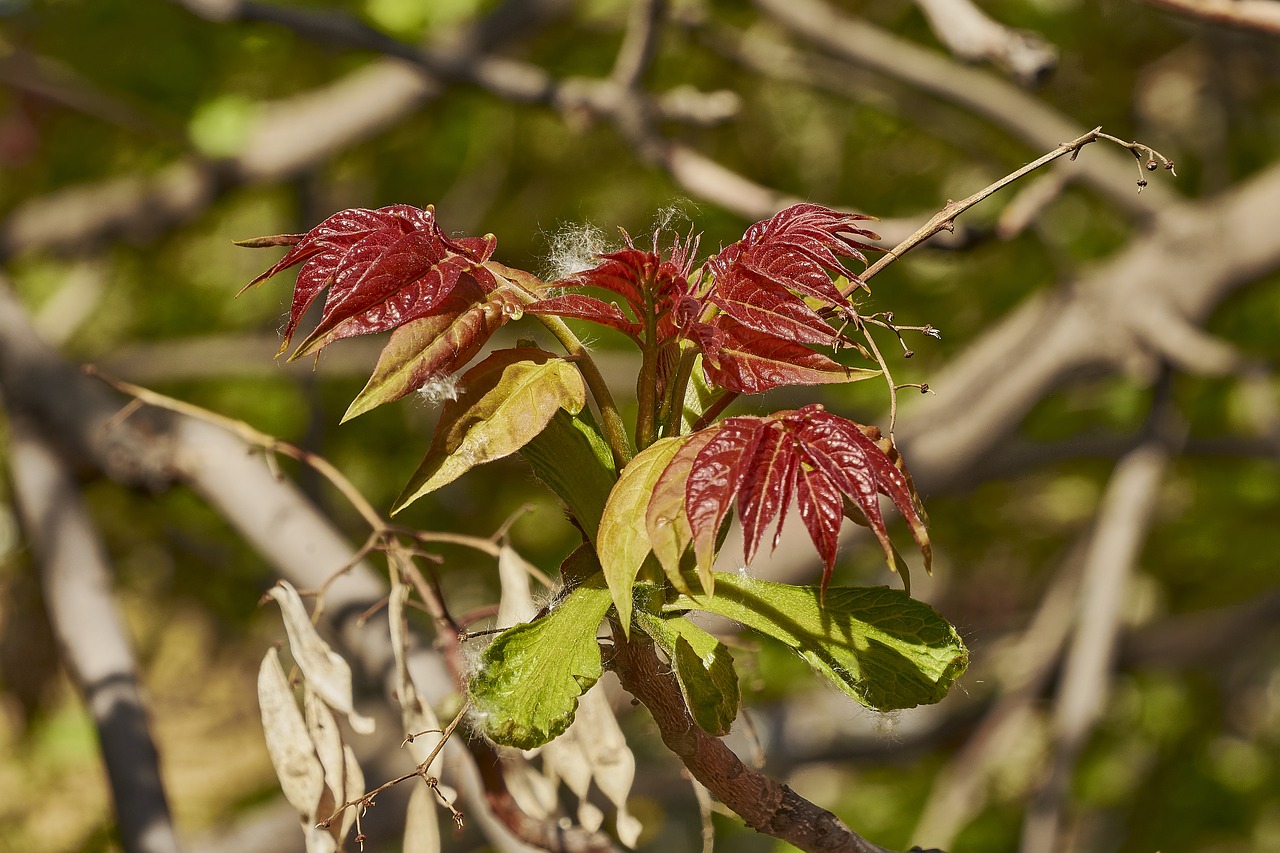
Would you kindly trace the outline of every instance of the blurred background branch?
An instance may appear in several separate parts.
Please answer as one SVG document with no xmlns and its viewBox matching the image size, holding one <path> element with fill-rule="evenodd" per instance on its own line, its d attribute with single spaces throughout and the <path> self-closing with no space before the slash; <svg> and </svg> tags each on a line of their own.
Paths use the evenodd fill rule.
<svg viewBox="0 0 1280 853">
<path fill-rule="evenodd" d="M 276 256 L 232 248 L 232 238 L 304 231 L 338 207 L 432 202 L 451 233 L 497 233 L 501 262 L 542 272 L 568 268 L 660 221 L 703 231 L 706 251 L 738 238 L 747 224 L 799 199 L 880 215 L 881 246 L 895 245 L 941 209 L 1093 127 L 1151 145 L 1177 160 L 1177 180 L 1118 149 L 1093 145 L 982 204 L 877 279 L 863 307 L 942 329 L 894 371 L 934 390 L 901 410 L 896 437 L 931 512 L 937 571 L 912 586 L 962 628 L 975 662 L 959 689 L 940 705 L 875 719 L 824 693 L 777 647 L 735 639 L 754 734 L 737 728 L 727 744 L 747 761 L 761 748 L 764 769 L 885 847 L 930 844 L 962 850 L 1264 850 L 1280 846 L 1280 712 L 1276 513 L 1280 506 L 1280 393 L 1275 372 L 1280 260 L 1280 74 L 1270 2 L 1189 0 L 1086 4 L 786 0 L 637 2 L 356 0 L 299 6 L 225 0 L 85 3 L 72 15 L 21 0 L 0 4 L 0 265 L 0 380 L 7 420 L 0 584 L 1 849 L 143 849 L 139 826 L 160 827 L 161 849 L 274 850 L 297 832 L 266 760 L 252 686 L 261 650 L 280 636 L 277 620 L 254 605 L 277 576 L 313 589 L 355 558 L 369 531 L 327 484 L 285 461 L 282 480 L 238 439 L 208 424 L 146 409 L 120 415 L 127 402 L 73 367 L 87 361 L 298 443 L 338 464 L 377 507 L 388 507 L 423 451 L 437 411 L 425 401 L 387 408 L 334 428 L 382 342 L 353 340 L 316 365 L 272 365 L 285 290 L 230 297 Z M 324 630 L 356 668 L 363 707 L 396 710 L 384 574 L 363 559 L 328 588 Z M 642 849 L 689 849 L 702 836 L 703 814 L 672 761 L 644 748 L 657 734 L 612 686 L 641 769 L 630 803 L 645 827 Z M 406 525 L 488 536 L 536 492 L 524 468 L 499 462 L 405 514 Z M 472 753 L 451 742 L 444 772 L 470 824 L 446 849 L 525 849 L 491 816 Z M 498 595 L 493 558 L 442 544 L 438 583 L 459 612 L 483 612 Z M 138 726 L 126 759 L 112 749 L 87 670 L 70 642 L 111 659 Z M 512 523 L 510 541 L 549 574 L 577 537 L 556 508 L 543 505 Z M 429 703 L 447 707 L 456 686 L 426 615 L 409 613 L 415 678 Z M 791 518 L 777 553 L 750 566 L 755 576 L 811 582 L 817 570 Z M 847 530 L 836 583 L 895 583 L 856 532 Z M 824 405 L 868 423 L 883 419 L 883 399 L 862 384 L 825 393 Z M 397 741 L 357 742 L 367 775 L 388 778 L 408 769 Z M 607 335 L 591 343 L 620 400 L 629 399 L 627 357 Z M 369 813 L 369 838 L 394 845 L 404 807 L 387 800 Z M 772 850 L 762 839 L 709 816 L 726 850 Z M 30 461 L 39 457 L 65 497 L 35 505 Z M 73 604 L 40 579 L 65 570 L 94 605 Z M 132 773 L 145 804 L 109 806 L 112 786 Z M 1148 426 L 1166 416 L 1187 426 L 1176 447 Z M 80 542 L 89 558 L 51 562 L 49 549 Z M 78 532 L 44 539 L 34 510 Z M 765 404 L 810 402 L 782 389 Z"/>
</svg>

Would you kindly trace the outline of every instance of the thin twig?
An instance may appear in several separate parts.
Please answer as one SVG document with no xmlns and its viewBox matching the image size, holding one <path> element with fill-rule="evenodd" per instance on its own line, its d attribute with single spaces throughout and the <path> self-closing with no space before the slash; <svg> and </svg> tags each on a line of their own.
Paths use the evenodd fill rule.
<svg viewBox="0 0 1280 853">
<path fill-rule="evenodd" d="M 949 202 L 924 225 L 896 246 L 886 252 L 860 276 L 863 282 L 868 281 L 890 264 L 941 231 L 952 229 L 955 218 L 997 192 L 1047 164 L 1068 154 L 1073 161 L 1083 147 L 1100 139 L 1113 142 L 1130 151 L 1139 161 L 1143 155 L 1148 157 L 1147 163 L 1160 165 L 1172 172 L 1172 162 L 1147 146 L 1124 141 L 1103 132 L 1099 126 L 1075 139 L 1061 144 L 1057 148 L 962 200 Z M 858 285 L 852 282 L 845 292 L 846 296 L 851 295 Z M 1140 167 L 1139 190 L 1146 186 Z"/>
<path fill-rule="evenodd" d="M 470 702 L 468 698 L 444 730 L 440 739 L 426 758 L 417 765 L 414 770 L 386 782 L 354 799 L 343 803 L 328 817 L 316 825 L 325 829 L 347 809 L 356 806 L 366 808 L 372 806 L 377 795 L 403 782 L 416 777 L 426 778 L 427 769 L 439 754 L 470 708 Z"/>
</svg>

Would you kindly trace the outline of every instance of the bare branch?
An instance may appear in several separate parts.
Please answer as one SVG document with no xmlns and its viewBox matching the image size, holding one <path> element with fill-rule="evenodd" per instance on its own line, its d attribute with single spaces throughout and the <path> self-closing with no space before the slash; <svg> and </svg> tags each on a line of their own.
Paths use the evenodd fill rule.
<svg viewBox="0 0 1280 853">
<path fill-rule="evenodd" d="M 934 33 L 957 58 L 969 61 L 988 60 L 1017 79 L 1023 86 L 1033 86 L 1043 81 L 1055 69 L 1058 56 L 1056 48 L 1037 33 L 1009 28 L 997 22 L 968 0 L 914 0 L 925 15 Z"/>
<path fill-rule="evenodd" d="M 1168 437 L 1167 376 L 1164 391 L 1153 410 L 1150 438 L 1118 463 L 1101 501 L 1096 527 L 1085 559 L 1075 629 L 1055 707 L 1054 722 L 1054 749 L 1049 779 L 1033 801 L 1024 824 L 1021 849 L 1027 853 L 1048 853 L 1056 848 L 1067 788 L 1081 749 L 1104 710 L 1121 629 L 1122 604 L 1133 568 L 1154 517 L 1157 496 L 1171 453 L 1171 445 L 1181 439 Z"/>
<path fill-rule="evenodd" d="M 97 730 L 124 849 L 138 853 L 175 853 L 181 849 L 162 781 L 157 750 L 149 731 L 148 713 L 142 699 L 134 657 L 112 595 L 112 574 L 102 545 L 69 471 L 39 425 L 7 404 L 10 441 L 9 461 L 14 482 L 14 493 L 27 535 L 38 562 L 46 605 L 67 668 L 80 691 Z"/>
<path fill-rule="evenodd" d="M 1273 36 L 1280 35 L 1280 6 L 1273 0 L 1141 0 L 1149 5 L 1213 24 L 1268 34 Z"/>
</svg>

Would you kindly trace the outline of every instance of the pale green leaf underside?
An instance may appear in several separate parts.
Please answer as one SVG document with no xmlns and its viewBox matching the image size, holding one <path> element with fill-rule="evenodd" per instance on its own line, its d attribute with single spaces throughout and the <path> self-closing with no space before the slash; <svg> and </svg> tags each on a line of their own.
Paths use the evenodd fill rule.
<svg viewBox="0 0 1280 853">
<path fill-rule="evenodd" d="M 571 592 L 540 619 L 513 627 L 499 635 L 482 655 L 477 670 L 470 682 L 470 693 L 477 724 L 483 734 L 500 744 L 528 750 L 540 746 L 562 734 L 573 721 L 580 698 L 602 675 L 602 661 L 596 638 L 597 630 L 613 602 L 601 576 L 597 573 Z"/>
<path fill-rule="evenodd" d="M 666 608 L 672 611 L 702 610 L 729 618 L 789 645 L 851 698 L 872 709 L 884 711 L 908 708 L 941 700 L 968 664 L 968 652 L 954 628 L 929 606 L 889 587 L 859 588 L 829 587 L 823 605 L 819 588 L 771 583 L 731 573 L 716 573 L 715 596 L 682 596 Z"/>
<path fill-rule="evenodd" d="M 565 502 L 592 544 L 596 543 L 601 516 L 611 490 L 618 478 L 611 451 L 602 437 L 589 408 L 572 415 L 562 409 L 554 414 L 544 430 L 526 444 L 520 451 L 522 457 L 529 463 L 537 477 Z"/>
<path fill-rule="evenodd" d="M 722 736 L 728 733 L 736 716 L 740 698 L 739 684 L 731 655 L 727 647 L 713 636 L 681 616 L 662 618 L 637 609 L 636 625 L 653 639 L 670 660 L 687 705 L 694 719 L 703 730 L 715 736 Z"/>
</svg>

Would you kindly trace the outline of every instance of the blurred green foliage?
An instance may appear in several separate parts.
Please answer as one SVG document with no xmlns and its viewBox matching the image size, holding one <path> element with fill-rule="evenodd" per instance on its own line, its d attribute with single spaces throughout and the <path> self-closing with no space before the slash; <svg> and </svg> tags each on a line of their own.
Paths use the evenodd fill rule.
<svg viewBox="0 0 1280 853">
<path fill-rule="evenodd" d="M 285 185 L 233 189 L 192 222 L 151 239 L 97 247 L 95 303 L 61 346 L 71 358 L 104 362 L 128 348 L 221 335 L 263 337 L 278 329 L 288 302 L 287 281 L 233 297 L 276 253 L 233 248 L 232 239 L 303 230 L 341 206 L 435 203 L 447 231 L 498 234 L 498 261 L 544 272 L 560 230 L 589 222 L 616 243 L 616 227 L 647 235 L 659 211 L 673 207 L 697 224 L 708 252 L 740 235 L 747 221 L 693 199 L 660 170 L 640 163 L 612 128 L 502 101 L 460 85 L 393 127 Z M 310 41 L 272 24 L 215 24 L 157 0 L 1 3 L 0 55 L 40 56 L 71 89 L 102 95 L 104 108 L 86 113 L 14 86 L 0 88 L 0 134 L 7 143 L 19 125 L 32 141 L 3 147 L 0 214 L 81 183 L 154 172 L 186 153 L 233 154 L 265 103 L 315 88 L 372 61 L 370 55 Z M 252 667 L 273 632 L 255 604 L 272 579 L 262 560 L 191 494 L 136 495 L 99 482 L 88 488 L 148 670 L 173 797 L 185 831 L 228 820 L 273 789 L 252 710 Z M 1216 667 L 1126 672 L 1074 779 L 1078 850 L 1266 850 L 1280 844 L 1280 665 L 1273 632 Z M 762 79 L 716 53 L 694 32 L 670 32 L 649 80 L 656 87 L 730 88 L 744 99 L 740 119 L 717 128 L 671 127 L 674 136 L 761 183 L 814 201 L 850 205 L 885 217 L 915 215 L 977 188 L 1037 155 L 987 123 L 917 93 L 852 101 L 796 84 Z M 1254 174 L 1280 151 L 1280 64 L 1275 42 L 1164 18 L 1139 2 L 1004 1 L 983 4 L 998 19 L 1042 33 L 1062 51 L 1061 67 L 1038 94 L 1081 123 L 1139 138 L 1176 157 L 1179 192 L 1198 197 Z M 1025 624 L 1069 543 L 1089 529 L 1113 461 L 1070 457 L 950 495 L 926 496 L 941 560 L 929 596 L 961 627 L 979 662 L 988 643 Z M 925 381 L 1025 298 L 1123 246 L 1136 232 L 1103 201 L 1073 188 L 1020 237 L 959 252 L 919 253 L 877 279 L 872 311 L 891 304 L 900 322 L 935 324 L 944 338 L 917 344 L 898 381 Z M 1280 540 L 1280 473 L 1275 459 L 1209 451 L 1180 459 L 1162 491 L 1159 520 L 1140 559 L 1148 617 L 1165 617 L 1274 595 Z M 214 379 L 174 375 L 156 388 L 320 452 L 347 473 L 376 507 L 388 508 L 427 446 L 436 410 L 412 399 L 336 426 L 364 379 L 354 372 L 236 372 Z M 31 718 L 11 692 L 0 697 L 0 850 L 115 850 L 86 719 L 55 672 Z M 922 759 L 901 760 L 887 737 L 885 758 L 797 767 L 790 782 L 882 844 L 905 846 L 936 773 L 959 742 L 941 738 Z M 1148 379 L 1134 376 L 1083 381 L 1045 400 L 1027 420 L 1022 437 L 1044 444 L 1083 435 L 1133 436 L 1152 398 Z M 540 493 L 528 469 L 509 459 L 467 476 L 404 512 L 403 524 L 487 536 Z M 625 2 L 584 2 L 517 52 L 555 74 L 607 75 L 623 33 Z M 1175 391 L 1193 441 L 1252 431 L 1248 395 L 1277 396 L 1274 375 L 1251 388 L 1238 379 L 1178 378 Z M 1211 319 L 1209 330 L 1275 368 L 1280 289 L 1275 275 L 1238 293 Z M 495 5 L 476 1 L 351 0 L 330 4 L 404 40 L 428 37 Z M 1011 757 L 1008 780 L 993 780 L 990 804 L 953 844 L 956 851 L 1001 851 L 1016 847 L 1026 781 Z M 749 703 L 765 709 L 813 686 L 807 666 L 768 641 L 754 654 L 740 653 Z M 512 540 L 531 561 L 551 572 L 578 535 L 545 501 L 515 523 Z M 56 297 L 79 261 L 30 253 L 7 259 L 7 273 L 34 314 Z M 444 548 L 443 583 L 459 611 L 491 602 L 497 579 L 492 562 Z M 673 780 L 660 805 L 636 807 L 664 845 L 693 846 L 698 818 L 691 798 Z M 937 45 L 918 10 L 903 0 L 844 6 L 908 38 Z M 864 383 L 827 393 L 828 406 L 866 421 L 882 417 L 884 390 Z M 307 472 L 285 466 L 361 542 L 359 517 Z M 760 27 L 748 4 L 677 2 L 735 27 Z M 835 582 L 880 582 L 876 555 L 853 547 Z M 14 537 L 6 538 L 0 593 L 8 601 L 29 558 Z M 722 849 L 771 849 L 771 843 L 717 817 Z M 675 774 L 647 728 L 632 719 L 629 734 L 638 753 Z M 157 670 L 167 643 L 191 650 L 183 665 Z M 203 729 L 165 728 L 173 714 L 190 714 Z M 191 764 L 208 770 L 224 784 L 191 783 Z M 989 224 L 999 210 L 991 201 L 966 221 Z"/>
</svg>

